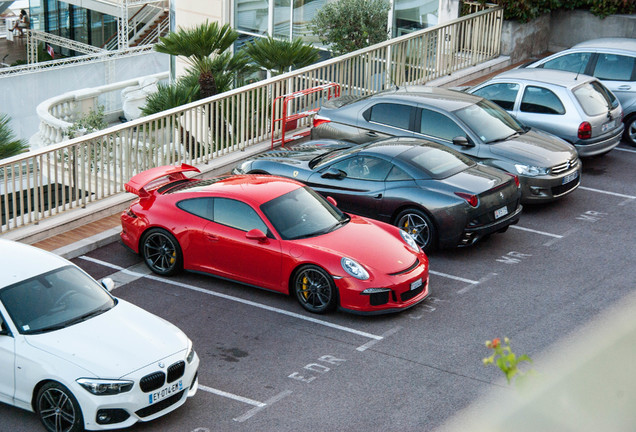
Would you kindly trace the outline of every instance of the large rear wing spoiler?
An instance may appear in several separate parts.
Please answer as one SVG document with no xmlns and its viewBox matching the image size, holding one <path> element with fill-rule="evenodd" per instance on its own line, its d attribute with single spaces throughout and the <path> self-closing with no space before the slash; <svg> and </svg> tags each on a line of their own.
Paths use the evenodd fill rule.
<svg viewBox="0 0 636 432">
<path fill-rule="evenodd" d="M 200 173 L 199 169 L 193 166 L 185 164 L 178 166 L 170 165 L 153 168 L 142 172 L 132 177 L 125 185 L 126 191 L 142 197 L 149 196 L 148 190 L 152 190 L 169 183 L 179 180 L 188 179 L 183 173 L 191 171 Z"/>
</svg>

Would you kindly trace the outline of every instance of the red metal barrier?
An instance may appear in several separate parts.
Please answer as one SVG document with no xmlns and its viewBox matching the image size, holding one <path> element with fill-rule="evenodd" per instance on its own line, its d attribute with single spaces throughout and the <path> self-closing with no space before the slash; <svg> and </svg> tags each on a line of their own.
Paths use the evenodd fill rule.
<svg viewBox="0 0 636 432">
<path fill-rule="evenodd" d="M 271 127 L 272 135 L 272 141 L 271 148 L 273 149 L 275 144 L 279 143 L 284 147 L 285 143 L 293 141 L 308 136 L 311 131 L 305 131 L 286 137 L 286 132 L 297 129 L 298 125 L 298 120 L 315 114 L 319 109 L 319 107 L 310 110 L 298 112 L 292 114 L 288 114 L 288 102 L 304 97 L 314 93 L 327 91 L 327 99 L 340 96 L 341 85 L 334 83 L 329 83 L 323 85 L 295 92 L 280 96 L 274 99 L 272 109 L 272 123 Z M 281 137 L 276 139 L 274 134 L 275 124 L 282 121 L 283 125 L 281 129 Z M 282 116 L 276 119 L 276 105 L 282 99 Z"/>
</svg>

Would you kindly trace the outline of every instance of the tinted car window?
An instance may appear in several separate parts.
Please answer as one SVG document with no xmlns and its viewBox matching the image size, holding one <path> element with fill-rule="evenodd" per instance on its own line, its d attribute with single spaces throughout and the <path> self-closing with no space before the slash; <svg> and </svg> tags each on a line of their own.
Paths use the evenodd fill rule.
<svg viewBox="0 0 636 432">
<path fill-rule="evenodd" d="M 248 205 L 242 202 L 236 200 L 224 198 L 216 198 L 214 204 L 214 221 L 218 223 L 238 229 L 246 232 L 253 229 L 259 229 L 264 233 L 268 233 L 268 228 L 255 211 Z"/>
<path fill-rule="evenodd" d="M 421 115 L 420 128 L 419 132 L 423 134 L 445 139 L 451 141 L 458 136 L 466 136 L 466 132 L 450 118 L 440 113 L 426 109 L 421 109 Z"/>
<path fill-rule="evenodd" d="M 607 113 L 611 105 L 617 106 L 615 97 L 608 92 L 606 90 L 600 83 L 592 82 L 580 86 L 573 90 L 573 93 L 581 105 L 586 114 L 593 116 Z"/>
<path fill-rule="evenodd" d="M 390 171 L 388 175 L 386 180 L 389 181 L 395 181 L 412 180 L 412 177 L 407 173 L 400 168 L 396 166 L 393 166 Z"/>
<path fill-rule="evenodd" d="M 366 113 L 365 117 L 369 121 L 383 124 L 403 129 L 409 129 L 410 119 L 411 112 L 413 108 L 407 105 L 395 104 L 381 103 L 376 105 L 375 105 Z"/>
<path fill-rule="evenodd" d="M 503 140 L 517 133 L 524 133 L 523 128 L 505 111 L 496 105 L 486 100 L 480 100 L 478 103 L 455 111 L 456 115 L 477 134 L 484 143 L 488 143 Z"/>
<path fill-rule="evenodd" d="M 213 198 L 197 198 L 180 201 L 176 206 L 187 212 L 192 214 L 209 220 L 213 220 Z"/>
<path fill-rule="evenodd" d="M 528 86 L 524 92 L 521 103 L 520 110 L 524 112 L 547 114 L 565 114 L 565 109 L 559 98 L 550 90 L 542 87 Z"/>
<path fill-rule="evenodd" d="M 385 160 L 373 157 L 365 156 L 355 156 L 336 163 L 331 167 L 333 168 L 341 170 L 345 172 L 349 178 L 376 181 L 384 181 L 391 167 L 391 164 Z"/>
<path fill-rule="evenodd" d="M 437 179 L 445 178 L 451 175 L 455 174 L 475 165 L 475 162 L 469 158 L 452 150 L 440 147 L 419 146 L 421 147 L 415 147 L 403 153 L 399 156 L 400 160 L 413 166 L 419 171 L 423 172 L 429 177 Z"/>
<path fill-rule="evenodd" d="M 554 69 L 568 71 L 578 73 L 583 73 L 591 56 L 591 53 L 570 53 L 545 62 L 541 67 L 548 69 Z"/>
<path fill-rule="evenodd" d="M 635 79 L 634 74 L 635 67 L 634 66 L 636 58 L 627 56 L 611 54 L 599 54 L 598 57 L 593 74 L 596 77 L 602 80 L 627 81 L 631 81 Z"/>
<path fill-rule="evenodd" d="M 519 91 L 520 85 L 515 83 L 496 83 L 484 87 L 472 93 L 474 94 L 483 97 L 495 103 L 504 109 L 509 110 L 513 109 L 516 98 Z"/>
</svg>

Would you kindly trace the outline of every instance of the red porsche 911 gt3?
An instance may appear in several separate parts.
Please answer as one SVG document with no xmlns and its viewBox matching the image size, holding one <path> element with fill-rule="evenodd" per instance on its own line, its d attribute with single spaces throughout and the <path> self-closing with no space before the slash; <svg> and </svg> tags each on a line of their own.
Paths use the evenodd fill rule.
<svg viewBox="0 0 636 432">
<path fill-rule="evenodd" d="M 182 269 L 208 273 L 242 283 L 296 296 L 301 305 L 310 312 L 323 313 L 337 307 L 355 313 L 383 313 L 399 311 L 416 305 L 429 295 L 428 258 L 409 234 L 389 224 L 341 212 L 332 199 L 325 199 L 311 189 L 294 180 L 266 175 L 228 176 L 206 180 L 189 178 L 183 173 L 200 170 L 184 163 L 180 166 L 164 166 L 151 169 L 134 176 L 126 185 L 126 190 L 139 196 L 121 217 L 123 230 L 121 236 L 124 244 L 141 256 L 152 271 L 162 275 L 172 275 Z"/>
</svg>

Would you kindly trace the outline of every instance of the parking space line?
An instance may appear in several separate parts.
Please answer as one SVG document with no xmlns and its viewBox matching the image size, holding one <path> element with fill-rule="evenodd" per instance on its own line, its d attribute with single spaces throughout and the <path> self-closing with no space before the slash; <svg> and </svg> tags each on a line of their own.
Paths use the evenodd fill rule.
<svg viewBox="0 0 636 432">
<path fill-rule="evenodd" d="M 540 231 L 514 225 L 510 225 L 510 229 L 511 228 L 523 231 L 530 232 L 538 234 L 555 238 L 560 239 L 564 237 L 561 235 L 554 234 Z"/>
<path fill-rule="evenodd" d="M 636 153 L 636 150 L 625 149 L 616 147 L 615 148 L 614 150 L 627 152 Z"/>
<path fill-rule="evenodd" d="M 463 294 L 469 291 L 473 288 L 478 284 L 482 284 L 485 282 L 498 275 L 498 273 L 489 273 L 489 274 L 485 276 L 478 281 L 474 284 L 469 285 L 456 292 L 459 294 Z"/>
<path fill-rule="evenodd" d="M 362 352 L 379 342 L 379 340 L 372 340 L 358 347 L 356 350 Z M 381 337 L 385 338 L 394 334 L 398 332 L 402 327 L 398 326 L 386 332 Z"/>
<path fill-rule="evenodd" d="M 636 199 L 636 196 L 629 195 L 617 193 L 615 192 L 606 191 L 587 187 L 579 186 L 579 189 L 605 194 L 629 199 Z"/>
<path fill-rule="evenodd" d="M 199 389 L 206 392 L 214 394 L 231 399 L 238 401 L 261 408 L 266 406 L 266 403 L 260 402 L 244 397 L 240 396 L 220 390 L 205 386 L 199 384 Z"/>
<path fill-rule="evenodd" d="M 479 282 L 455 276 L 433 271 L 429 269 L 429 274 L 433 274 L 434 275 L 443 277 L 459 281 L 471 284 L 478 284 Z"/>
<path fill-rule="evenodd" d="M 238 422 L 242 422 L 248 419 L 266 407 L 271 405 L 276 402 L 293 393 L 290 389 L 279 394 L 268 400 L 261 406 L 256 407 L 247 412 L 243 415 L 239 417 L 232 419 Z"/>
<path fill-rule="evenodd" d="M 163 283 L 181 287 L 194 291 L 236 302 L 288 316 L 338 330 L 375 340 L 382 340 L 383 337 L 325 321 L 284 310 L 232 296 L 212 291 L 172 280 L 163 278 L 153 275 L 132 272 L 119 266 L 89 257 L 81 256 L 80 258 L 118 270 L 132 275 L 136 275 Z"/>
</svg>

